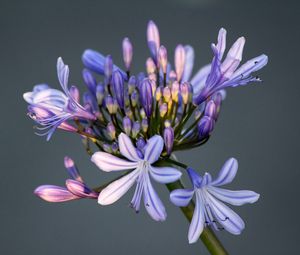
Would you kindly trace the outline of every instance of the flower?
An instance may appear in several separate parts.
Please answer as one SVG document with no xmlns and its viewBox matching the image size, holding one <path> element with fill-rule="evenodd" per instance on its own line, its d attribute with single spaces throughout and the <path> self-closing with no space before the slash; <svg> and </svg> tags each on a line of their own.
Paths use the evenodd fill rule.
<svg viewBox="0 0 300 255">
<path fill-rule="evenodd" d="M 218 224 L 223 228 L 229 232 L 236 235 L 241 233 L 245 226 L 244 221 L 231 209 L 223 203 L 223 202 L 238 206 L 248 203 L 253 203 L 257 201 L 260 195 L 252 191 L 247 190 L 233 191 L 218 187 L 230 183 L 234 178 L 237 172 L 238 166 L 237 160 L 233 158 L 229 158 L 225 163 L 219 173 L 218 177 L 214 181 L 209 173 L 205 173 L 203 177 L 197 174 L 193 169 L 189 168 L 188 171 L 189 176 L 193 184 L 193 189 L 179 189 L 175 190 L 170 194 L 170 198 L 173 203 L 178 206 L 183 207 L 187 206 L 195 193 L 195 208 L 192 220 L 189 228 L 188 239 L 191 244 L 197 241 L 205 226 L 212 225 L 217 230 L 219 229 Z"/>
<path fill-rule="evenodd" d="M 169 183 L 178 180 L 181 176 L 181 172 L 174 168 L 170 167 L 157 167 L 153 165 L 159 158 L 163 149 L 164 144 L 163 140 L 160 136 L 156 135 L 150 138 L 144 147 L 140 146 L 140 149 L 135 148 L 129 137 L 125 134 L 121 133 L 118 138 L 118 141 L 121 155 L 127 159 L 126 160 L 104 152 L 98 152 L 94 153 L 91 159 L 100 169 L 106 172 L 117 171 L 132 170 L 126 175 L 110 184 L 102 190 L 98 198 L 98 203 L 102 205 L 108 205 L 114 203 L 119 199 L 136 183 L 137 183 L 134 195 L 131 201 L 131 206 L 138 212 L 140 208 L 141 199 L 143 194 L 145 207 L 150 216 L 157 221 L 164 221 L 167 215 L 164 207 L 153 187 L 150 180 L 150 176 L 156 181 L 160 183 Z"/>
<path fill-rule="evenodd" d="M 50 88 L 47 84 L 43 84 L 35 86 L 32 92 L 26 92 L 23 96 L 26 102 L 29 103 L 29 114 L 36 122 L 42 126 L 41 130 L 47 130 L 43 135 L 47 135 L 47 140 L 49 140 L 56 128 L 62 128 L 72 132 L 77 130 L 66 122 L 68 119 L 77 119 L 94 120 L 97 118 L 82 106 L 78 102 L 77 90 L 72 87 L 69 91 L 68 86 L 69 69 L 68 66 L 64 64 L 62 59 L 58 57 L 57 64 L 57 72 L 59 81 L 64 93 L 58 90 Z"/>
<path fill-rule="evenodd" d="M 65 167 L 68 173 L 71 178 L 66 180 L 66 187 L 62 187 L 54 185 L 42 185 L 36 188 L 34 192 L 37 196 L 44 200 L 48 202 L 63 202 L 72 200 L 76 200 L 82 198 L 90 198 L 94 199 L 98 197 L 98 193 L 89 188 L 84 182 L 80 175 L 78 170 L 72 159 L 66 156 L 64 160 Z"/>
</svg>

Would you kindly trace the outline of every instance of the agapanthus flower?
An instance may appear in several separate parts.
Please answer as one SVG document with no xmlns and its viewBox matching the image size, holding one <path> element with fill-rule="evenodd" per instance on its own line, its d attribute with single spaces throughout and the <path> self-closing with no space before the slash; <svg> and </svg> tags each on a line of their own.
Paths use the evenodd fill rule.
<svg viewBox="0 0 300 255">
<path fill-rule="evenodd" d="M 32 92 L 24 93 L 23 97 L 29 105 L 28 110 L 29 110 L 29 114 L 36 122 L 42 126 L 42 130 L 47 130 L 44 134 L 48 135 L 47 137 L 48 141 L 57 127 L 71 131 L 76 131 L 76 129 L 67 123 L 67 120 L 74 119 L 95 120 L 97 117 L 80 105 L 78 101 L 77 91 L 73 86 L 69 91 L 68 87 L 69 67 L 63 63 L 62 59 L 58 57 L 57 64 L 57 73 L 60 84 L 64 92 L 51 88 L 45 84 L 35 86 Z"/>
<path fill-rule="evenodd" d="M 86 185 L 81 176 L 74 162 L 71 158 L 66 156 L 64 159 L 64 164 L 66 169 L 68 173 L 71 178 L 66 180 L 65 187 L 53 185 L 42 185 L 36 188 L 34 192 L 37 196 L 44 200 L 48 202 L 62 202 L 80 199 L 81 198 L 89 198 L 96 199 L 99 193 L 91 189 Z"/>
<path fill-rule="evenodd" d="M 173 167 L 164 167 L 152 166 L 159 158 L 163 149 L 164 144 L 163 140 L 160 136 L 156 135 L 152 137 L 139 149 L 134 146 L 130 138 L 126 134 L 121 133 L 118 138 L 120 154 L 127 159 L 120 158 L 105 152 L 96 152 L 91 159 L 100 169 L 106 172 L 132 170 L 126 175 L 110 184 L 102 190 L 98 198 L 98 203 L 102 205 L 108 205 L 114 203 L 119 199 L 136 183 L 135 193 L 131 201 L 131 206 L 138 212 L 140 209 L 141 200 L 143 195 L 145 208 L 152 218 L 157 221 L 165 221 L 167 214 L 164 206 L 153 187 L 150 178 L 150 176 L 156 181 L 160 183 L 168 183 L 173 182 L 179 179 L 182 173 Z"/>
<path fill-rule="evenodd" d="M 257 201 L 260 195 L 252 191 L 246 190 L 233 191 L 221 188 L 218 187 L 230 183 L 234 179 L 238 169 L 238 163 L 236 159 L 232 158 L 226 161 L 219 173 L 217 178 L 213 180 L 210 174 L 206 173 L 202 176 L 201 176 L 191 168 L 188 169 L 188 173 L 193 185 L 193 189 L 178 189 L 171 192 L 170 197 L 171 201 L 177 206 L 184 207 L 188 205 L 195 194 L 195 208 L 192 220 L 189 228 L 188 239 L 191 244 L 197 241 L 205 226 L 212 226 L 215 230 L 224 229 L 231 233 L 236 235 L 241 233 L 245 226 L 244 221 L 231 209 L 226 205 L 223 202 L 238 206 L 248 203 L 253 203 Z"/>
</svg>

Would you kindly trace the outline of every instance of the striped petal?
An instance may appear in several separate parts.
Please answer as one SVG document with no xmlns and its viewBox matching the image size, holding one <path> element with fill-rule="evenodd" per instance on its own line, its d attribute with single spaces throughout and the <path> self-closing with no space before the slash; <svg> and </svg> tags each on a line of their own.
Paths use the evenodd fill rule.
<svg viewBox="0 0 300 255">
<path fill-rule="evenodd" d="M 92 190 L 83 183 L 82 182 L 70 179 L 69 179 L 67 180 L 66 181 L 66 186 L 68 190 L 76 196 L 84 198 L 86 197 L 93 198 L 97 198 L 98 196 L 98 194 Z"/>
<path fill-rule="evenodd" d="M 191 83 L 193 87 L 193 93 L 194 97 L 199 95 L 201 91 L 205 86 L 206 81 L 209 74 L 211 70 L 211 64 L 208 64 L 201 68 L 194 76 L 191 81 Z"/>
<path fill-rule="evenodd" d="M 151 164 L 157 161 L 160 156 L 163 149 L 164 143 L 164 142 L 161 136 L 157 135 L 155 135 L 149 139 L 145 147 L 145 151 L 144 160 L 148 161 Z"/>
<path fill-rule="evenodd" d="M 139 161 L 140 159 L 136 151 L 136 149 L 132 143 L 131 140 L 126 134 L 122 133 L 121 133 L 118 138 L 119 146 L 121 154 L 128 159 L 132 161 Z"/>
<path fill-rule="evenodd" d="M 122 159 L 119 158 L 115 156 L 105 152 L 95 152 L 91 158 L 91 161 L 97 165 L 100 169 L 106 172 L 127 170 L 136 168 L 138 164 L 137 162 L 132 162 Z"/>
<path fill-rule="evenodd" d="M 184 46 L 185 52 L 186 57 L 184 69 L 182 77 L 182 82 L 188 82 L 191 76 L 194 64 L 194 48 L 189 45 Z"/>
<path fill-rule="evenodd" d="M 232 158 L 231 158 L 227 160 L 220 171 L 218 177 L 212 182 L 211 183 L 212 186 L 221 186 L 230 183 L 234 178 L 237 172 L 238 168 L 238 163 L 236 159 Z"/>
<path fill-rule="evenodd" d="M 188 205 L 192 198 L 194 193 L 194 190 L 190 189 L 179 189 L 172 191 L 170 195 L 170 199 L 174 205 L 181 207 L 185 207 Z"/>
<path fill-rule="evenodd" d="M 252 191 L 246 190 L 233 191 L 225 189 L 214 187 L 208 187 L 207 191 L 218 199 L 232 205 L 239 206 L 248 203 L 252 203 L 256 202 L 259 198 L 260 195 Z"/>
<path fill-rule="evenodd" d="M 102 205 L 108 205 L 113 203 L 120 199 L 128 190 L 132 187 L 139 175 L 139 170 L 137 169 L 119 179 L 113 182 L 103 189 L 99 195 L 98 199 L 98 203 Z"/>
<path fill-rule="evenodd" d="M 178 170 L 174 168 L 170 167 L 156 167 L 150 166 L 150 174 L 152 178 L 156 181 L 160 183 L 169 183 L 173 182 L 181 178 L 182 173 Z"/>
<path fill-rule="evenodd" d="M 77 199 L 80 197 L 76 196 L 65 188 L 63 187 L 52 185 L 43 185 L 38 187 L 37 187 L 34 192 L 34 193 L 42 199 L 48 202 L 63 202 L 72 200 Z"/>
<path fill-rule="evenodd" d="M 218 50 L 219 55 L 219 59 L 221 60 L 225 51 L 226 47 L 226 37 L 227 31 L 223 28 L 222 27 L 219 31 L 218 36 L 218 42 L 216 46 L 216 47 Z"/>
</svg>

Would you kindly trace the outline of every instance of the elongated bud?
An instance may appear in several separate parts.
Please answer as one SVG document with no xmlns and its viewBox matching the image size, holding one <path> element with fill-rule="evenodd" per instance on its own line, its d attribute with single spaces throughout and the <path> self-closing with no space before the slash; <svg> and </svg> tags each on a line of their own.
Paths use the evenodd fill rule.
<svg viewBox="0 0 300 255">
<path fill-rule="evenodd" d="M 157 64 L 157 56 L 158 50 L 160 46 L 160 38 L 159 31 L 156 25 L 153 21 L 149 21 L 148 23 L 147 32 L 147 36 L 148 46 L 152 57 Z"/>
<path fill-rule="evenodd" d="M 56 186 L 52 185 L 43 185 L 38 187 L 37 187 L 34 192 L 35 195 L 48 202 L 62 202 L 78 199 L 78 196 L 76 196 L 65 188 L 63 187 Z"/>
<path fill-rule="evenodd" d="M 64 162 L 65 168 L 67 169 L 68 173 L 72 179 L 82 182 L 83 182 L 83 181 L 77 168 L 74 162 L 70 157 L 66 156 L 65 155 Z"/>
<path fill-rule="evenodd" d="M 167 51 L 165 47 L 164 46 L 160 46 L 159 51 L 158 60 L 159 58 L 159 64 L 162 69 L 163 73 L 166 74 L 167 70 L 168 59 L 167 58 Z"/>
<path fill-rule="evenodd" d="M 73 85 L 72 85 L 69 90 L 70 94 L 74 100 L 78 103 L 80 102 L 80 93 L 77 87 Z"/>
<path fill-rule="evenodd" d="M 120 72 L 119 71 L 115 71 L 112 76 L 112 80 L 114 91 L 114 93 L 120 108 L 124 109 L 124 81 L 122 76 Z"/>
<path fill-rule="evenodd" d="M 168 110 L 168 105 L 166 103 L 162 103 L 164 104 L 161 104 L 159 108 L 160 116 L 163 118 L 166 114 Z"/>
<path fill-rule="evenodd" d="M 166 149 L 168 155 L 170 155 L 172 151 L 174 140 L 174 131 L 172 127 L 168 127 L 164 129 L 164 135 L 163 133 L 164 138 L 164 142 Z"/>
<path fill-rule="evenodd" d="M 83 183 L 75 180 L 68 179 L 67 181 L 66 179 L 66 186 L 69 191 L 75 195 L 82 198 L 96 198 L 100 195 L 99 194 L 92 190 Z"/>
<path fill-rule="evenodd" d="M 189 101 L 189 84 L 185 83 L 184 83 L 180 85 L 180 91 L 182 99 L 183 104 L 185 104 L 186 105 Z"/>
<path fill-rule="evenodd" d="M 178 45 L 175 50 L 175 58 L 174 56 L 175 62 L 175 68 L 177 76 L 177 81 L 179 81 L 181 80 L 184 69 L 185 63 L 185 50 L 183 46 L 182 45 Z"/>
<path fill-rule="evenodd" d="M 89 105 L 91 108 L 92 112 L 94 112 L 98 110 L 98 106 L 96 100 L 97 99 L 88 92 L 85 92 L 83 95 L 83 100 L 84 106 L 85 106 Z"/>
<path fill-rule="evenodd" d="M 157 87 L 155 95 L 156 101 L 160 101 L 160 100 L 162 97 L 162 88 L 161 87 Z"/>
<path fill-rule="evenodd" d="M 136 138 L 140 131 L 141 127 L 141 125 L 139 121 L 137 121 L 133 123 L 132 132 L 132 137 L 135 138 Z"/>
<path fill-rule="evenodd" d="M 111 154 L 113 151 L 112 150 L 112 146 L 108 144 L 103 144 L 103 150 L 106 152 Z"/>
<path fill-rule="evenodd" d="M 114 125 L 112 124 L 114 123 L 109 122 L 107 125 L 107 132 L 111 139 L 114 140 L 115 140 L 116 136 L 116 130 Z"/>
<path fill-rule="evenodd" d="M 175 82 L 173 81 L 177 80 L 177 75 L 175 71 L 173 70 L 172 69 L 169 73 L 169 81 L 171 82 Z"/>
<path fill-rule="evenodd" d="M 198 133 L 200 138 L 204 138 L 206 137 L 213 131 L 215 123 L 214 119 L 211 118 L 207 116 L 203 116 L 205 117 L 201 118 L 198 124 Z"/>
<path fill-rule="evenodd" d="M 152 102 L 153 98 L 152 93 L 152 85 L 149 79 L 144 79 L 144 80 L 141 87 L 141 99 L 143 107 L 145 111 L 146 115 L 149 118 L 151 116 L 152 112 Z"/>
<path fill-rule="evenodd" d="M 145 117 L 143 120 L 142 118 L 142 129 L 144 133 L 146 133 L 148 129 L 149 123 L 148 125 L 148 121 Z"/>
<path fill-rule="evenodd" d="M 131 76 L 128 82 L 128 94 L 131 95 L 135 89 L 136 87 L 136 80 L 135 76 Z"/>
<path fill-rule="evenodd" d="M 215 104 L 213 100 L 210 100 L 206 105 L 204 115 L 214 119 L 215 117 L 216 112 L 216 108 Z"/>
<path fill-rule="evenodd" d="M 163 96 L 165 101 L 168 102 L 170 101 L 172 94 L 171 96 L 171 91 L 169 87 L 165 87 L 163 90 Z"/>
<path fill-rule="evenodd" d="M 216 108 L 215 112 L 214 119 L 217 120 L 220 112 L 222 101 L 222 94 L 218 92 L 219 93 L 216 93 L 213 97 L 213 98 Z"/>
<path fill-rule="evenodd" d="M 194 114 L 195 120 L 196 120 L 200 118 L 202 114 L 202 112 L 198 109 L 195 110 L 195 116 Z"/>
<path fill-rule="evenodd" d="M 126 116 L 126 117 L 123 118 L 123 128 L 125 132 L 128 136 L 130 136 L 132 125 L 130 118 Z"/>
<path fill-rule="evenodd" d="M 140 110 L 140 115 L 142 119 L 146 118 L 146 114 L 144 109 L 142 107 Z"/>
<path fill-rule="evenodd" d="M 126 108 L 125 111 L 125 115 L 131 119 L 132 121 L 133 117 L 133 113 L 130 108 Z"/>
<path fill-rule="evenodd" d="M 122 45 L 123 51 L 123 60 L 127 71 L 128 71 L 130 70 L 131 62 L 132 64 L 133 49 L 132 45 L 129 39 L 130 38 L 124 38 Z"/>
<path fill-rule="evenodd" d="M 172 99 L 174 102 L 178 102 L 179 85 L 179 84 L 176 80 L 175 82 L 173 82 L 171 90 L 172 98 Z"/>
<path fill-rule="evenodd" d="M 117 143 L 115 142 L 113 142 L 111 146 L 111 148 L 114 154 L 115 153 L 118 151 L 119 147 Z"/>
<path fill-rule="evenodd" d="M 104 74 L 108 84 L 109 83 L 110 83 L 111 78 L 113 70 L 113 61 L 111 56 L 109 55 L 107 56 L 106 56 L 104 64 Z"/>
<path fill-rule="evenodd" d="M 156 67 L 156 66 L 152 58 L 148 58 L 146 62 L 146 68 L 147 74 L 151 74 L 155 73 Z"/>
<path fill-rule="evenodd" d="M 90 92 L 95 95 L 95 94 L 97 83 L 91 72 L 86 69 L 83 69 L 82 73 L 84 81 Z"/>
<path fill-rule="evenodd" d="M 96 96 L 98 104 L 98 105 L 102 105 L 104 97 L 105 97 L 105 90 L 103 84 L 98 84 L 96 88 Z"/>
<path fill-rule="evenodd" d="M 114 100 L 112 96 L 111 95 L 107 95 L 105 99 L 105 104 L 107 109 L 109 113 L 110 114 L 114 114 Z"/>
<path fill-rule="evenodd" d="M 136 143 L 137 148 L 142 151 L 144 151 L 144 147 L 146 146 L 146 143 L 144 139 L 143 138 L 139 138 Z"/>
<path fill-rule="evenodd" d="M 137 104 L 139 97 L 137 92 L 135 89 L 131 95 L 131 102 L 133 107 L 135 107 Z"/>
</svg>

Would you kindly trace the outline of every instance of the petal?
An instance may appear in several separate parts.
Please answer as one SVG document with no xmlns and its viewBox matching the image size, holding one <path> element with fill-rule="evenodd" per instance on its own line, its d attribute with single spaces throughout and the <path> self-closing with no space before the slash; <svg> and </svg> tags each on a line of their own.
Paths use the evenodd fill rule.
<svg viewBox="0 0 300 255">
<path fill-rule="evenodd" d="M 186 82 L 189 81 L 190 78 L 192 73 L 194 62 L 194 49 L 190 45 L 186 45 L 184 48 L 185 50 L 185 54 L 186 56 L 184 69 L 182 77 L 182 82 Z"/>
<path fill-rule="evenodd" d="M 189 228 L 188 237 L 189 243 L 195 243 L 199 238 L 203 230 L 204 226 L 205 219 L 204 214 L 204 209 L 200 206 L 202 205 L 200 195 L 199 193 L 196 193 L 196 196 L 195 207 L 192 220 Z"/>
<path fill-rule="evenodd" d="M 76 196 L 63 187 L 52 185 L 43 185 L 38 187 L 37 187 L 34 192 L 34 193 L 42 199 L 48 202 L 63 202 L 72 200 L 77 199 L 80 197 Z"/>
<path fill-rule="evenodd" d="M 203 180 L 201 176 L 193 169 L 189 167 L 188 169 L 187 167 L 187 171 L 190 179 L 193 184 L 194 187 L 199 188 L 200 188 L 202 184 L 202 180 Z"/>
<path fill-rule="evenodd" d="M 157 221 L 163 221 L 165 220 L 167 216 L 166 211 L 164 206 L 153 187 L 151 183 L 150 179 L 148 175 L 144 176 L 146 178 L 144 186 L 144 201 L 145 207 L 147 211 L 152 218 Z"/>
<path fill-rule="evenodd" d="M 211 70 L 211 64 L 208 64 L 201 68 L 194 76 L 191 81 L 191 83 L 193 87 L 193 95 L 194 97 L 198 96 L 203 88 L 204 88 L 206 80 Z"/>
<path fill-rule="evenodd" d="M 92 190 L 83 183 L 82 182 L 70 179 L 66 180 L 66 186 L 68 190 L 76 196 L 86 198 L 84 197 L 97 198 L 98 196 L 98 194 Z"/>
<path fill-rule="evenodd" d="M 139 170 L 137 169 L 119 179 L 113 182 L 103 189 L 99 195 L 98 199 L 98 203 L 102 205 L 107 205 L 111 204 L 115 202 L 119 199 L 132 187 L 136 180 L 139 174 Z"/>
<path fill-rule="evenodd" d="M 148 140 L 146 145 L 145 148 L 144 160 L 148 161 L 151 164 L 157 161 L 163 149 L 164 143 L 163 139 L 162 137 L 158 135 L 155 135 Z"/>
<path fill-rule="evenodd" d="M 221 186 L 230 183 L 234 178 L 237 172 L 238 168 L 238 163 L 236 159 L 235 158 L 231 158 L 227 160 L 220 171 L 218 177 L 210 184 L 213 186 Z"/>
<path fill-rule="evenodd" d="M 214 187 L 210 187 L 206 190 L 211 194 L 220 200 L 233 205 L 238 206 L 242 205 L 246 203 L 252 203 L 256 202 L 259 198 L 260 195 L 252 191 L 246 190 L 233 191 L 225 189 Z"/>
<path fill-rule="evenodd" d="M 178 170 L 174 168 L 170 167 L 156 167 L 150 166 L 150 174 L 152 178 L 156 181 L 160 183 L 169 183 L 173 182 L 181 178 L 182 173 Z"/>
<path fill-rule="evenodd" d="M 74 162 L 70 157 L 66 156 L 64 159 L 64 163 L 66 170 L 67 168 L 68 173 L 72 179 L 82 182 L 83 182 L 83 181 L 77 168 Z"/>
<path fill-rule="evenodd" d="M 61 57 L 59 57 L 57 61 L 57 73 L 60 84 L 63 89 L 68 96 L 68 94 L 69 92 L 67 88 L 68 84 L 69 73 L 69 69 L 68 65 L 65 65 Z"/>
<path fill-rule="evenodd" d="M 102 170 L 106 172 L 115 171 L 119 171 L 124 170 L 133 169 L 137 167 L 138 163 L 125 160 L 119 158 L 115 156 L 105 152 L 97 152 L 92 155 L 91 160 L 94 163 Z"/>
<path fill-rule="evenodd" d="M 174 205 L 181 207 L 185 207 L 188 205 L 192 198 L 194 193 L 194 190 L 190 189 L 177 189 L 173 191 L 172 191 L 170 195 L 170 199 Z"/>
<path fill-rule="evenodd" d="M 140 159 L 136 151 L 136 149 L 132 143 L 131 140 L 126 134 L 122 133 L 121 133 L 118 138 L 119 146 L 121 154 L 124 156 L 128 159 L 132 161 L 136 161 L 140 160 Z"/>
<path fill-rule="evenodd" d="M 218 36 L 218 42 L 216 46 L 217 50 L 218 48 L 219 57 L 220 61 L 222 59 L 224 52 L 226 48 L 226 37 L 227 31 L 223 28 L 222 27 L 219 31 Z"/>
<path fill-rule="evenodd" d="M 245 228 L 245 224 L 238 214 L 237 214 L 231 209 L 223 203 L 215 198 L 207 192 L 205 192 L 205 196 L 210 207 L 217 221 L 229 232 L 236 235 L 240 234 L 243 229 Z"/>
</svg>

